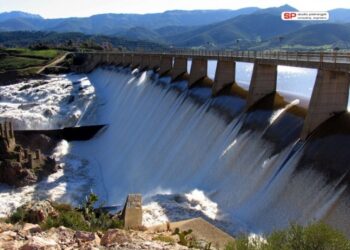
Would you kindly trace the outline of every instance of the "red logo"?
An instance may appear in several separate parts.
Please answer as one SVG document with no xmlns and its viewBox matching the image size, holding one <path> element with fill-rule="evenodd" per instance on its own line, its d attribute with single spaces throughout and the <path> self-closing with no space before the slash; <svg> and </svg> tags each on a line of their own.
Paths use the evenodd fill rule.
<svg viewBox="0 0 350 250">
<path fill-rule="evenodd" d="M 296 18 L 297 14 L 298 13 L 292 12 L 284 12 L 283 14 L 283 18 L 284 20 L 288 20 Z"/>
</svg>

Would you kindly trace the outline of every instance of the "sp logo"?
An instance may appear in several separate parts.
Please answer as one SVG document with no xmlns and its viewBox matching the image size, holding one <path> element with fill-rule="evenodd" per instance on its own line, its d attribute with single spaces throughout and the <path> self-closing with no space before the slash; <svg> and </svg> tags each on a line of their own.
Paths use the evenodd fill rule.
<svg viewBox="0 0 350 250">
<path fill-rule="evenodd" d="M 283 12 L 282 15 L 282 19 L 285 20 L 292 20 L 296 18 L 297 17 L 297 13 L 295 12 Z"/>
<path fill-rule="evenodd" d="M 281 13 L 281 19 L 287 21 L 314 21 L 329 20 L 329 14 L 328 12 L 312 11 L 286 11 Z"/>
</svg>

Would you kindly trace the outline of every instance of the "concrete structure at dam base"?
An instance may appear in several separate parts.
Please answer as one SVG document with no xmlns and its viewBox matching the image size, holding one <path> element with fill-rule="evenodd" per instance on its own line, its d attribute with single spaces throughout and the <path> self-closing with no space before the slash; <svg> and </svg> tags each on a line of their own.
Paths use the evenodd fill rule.
<svg viewBox="0 0 350 250">
<path fill-rule="evenodd" d="M 121 217 L 124 222 L 124 228 L 127 229 L 140 229 L 142 226 L 142 198 L 141 194 L 129 194 L 127 198 L 122 212 Z"/>
<path fill-rule="evenodd" d="M 304 140 L 321 124 L 329 118 L 338 113 L 347 111 L 349 88 L 350 54 L 319 53 L 307 52 L 302 53 L 298 52 L 270 52 L 270 53 L 251 51 L 247 52 L 213 53 L 212 51 L 204 52 L 193 52 L 155 53 L 138 52 L 132 53 L 76 53 L 72 56 L 83 58 L 78 65 L 72 65 L 71 70 L 76 72 L 85 73 L 89 72 L 100 65 L 112 65 L 135 68 L 139 68 L 140 70 L 151 69 L 158 73 L 162 76 L 169 75 L 173 81 L 187 73 L 187 69 L 188 61 L 192 59 L 192 63 L 188 80 L 188 88 L 194 87 L 207 77 L 208 60 L 217 60 L 217 65 L 215 77 L 212 83 L 212 95 L 217 96 L 221 94 L 222 90 L 235 84 L 235 70 L 236 62 L 247 62 L 254 63 L 254 67 L 246 104 L 246 111 L 263 98 L 268 95 L 276 92 L 277 82 L 277 65 L 283 65 L 297 67 L 317 68 L 318 72 L 303 128 L 300 138 Z"/>
</svg>

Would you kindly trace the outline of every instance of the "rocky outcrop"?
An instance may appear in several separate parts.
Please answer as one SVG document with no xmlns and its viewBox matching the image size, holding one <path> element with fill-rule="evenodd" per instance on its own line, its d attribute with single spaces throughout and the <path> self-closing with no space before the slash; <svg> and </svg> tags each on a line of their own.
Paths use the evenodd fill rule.
<svg viewBox="0 0 350 250">
<path fill-rule="evenodd" d="M 30 202 L 26 204 L 22 207 L 23 211 L 26 216 L 25 220 L 32 223 L 40 223 L 46 220 L 49 216 L 54 217 L 58 216 L 58 214 L 49 201 L 45 200 L 41 201 L 38 201 Z"/>
<path fill-rule="evenodd" d="M 35 150 L 28 148 L 24 148 L 20 145 L 16 143 L 13 127 L 11 122 L 0 123 L 0 182 L 19 187 L 35 183 L 38 179 L 58 170 L 53 159 L 42 154 L 40 149 Z"/>
<path fill-rule="evenodd" d="M 188 248 L 173 242 L 160 241 L 157 233 L 143 232 L 138 231 L 110 230 L 104 233 L 101 233 L 101 240 L 97 233 L 92 232 L 76 231 L 64 227 L 52 228 L 46 231 L 41 230 L 40 226 L 35 224 L 11 225 L 0 222 L 0 249 L 41 250 L 81 249 L 115 249 L 134 250 L 138 249 L 169 250 L 183 250 Z"/>
<path fill-rule="evenodd" d="M 32 149 L 33 151 L 40 150 L 43 154 L 50 155 L 53 151 L 57 144 L 57 140 L 43 134 L 39 134 L 35 133 L 31 134 L 28 132 L 25 134 L 23 134 L 23 131 L 15 131 L 16 141 L 19 144 L 23 147 Z"/>
<path fill-rule="evenodd" d="M 1 182 L 18 187 L 19 187 L 36 183 L 38 178 L 37 177 L 34 173 L 34 172 L 27 168 L 24 168 L 20 162 L 18 162 L 11 160 L 7 159 L 0 163 L 0 182 Z"/>
</svg>

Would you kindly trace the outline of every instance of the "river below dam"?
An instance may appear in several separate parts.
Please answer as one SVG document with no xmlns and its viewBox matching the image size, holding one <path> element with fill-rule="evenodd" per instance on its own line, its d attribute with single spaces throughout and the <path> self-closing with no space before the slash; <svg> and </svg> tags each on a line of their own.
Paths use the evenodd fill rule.
<svg viewBox="0 0 350 250">
<path fill-rule="evenodd" d="M 4 216 L 23 203 L 33 198 L 46 198 L 76 204 L 91 191 L 97 193 L 106 206 L 122 205 L 128 193 L 141 193 L 143 197 L 143 223 L 147 226 L 201 216 L 234 236 L 242 232 L 262 234 L 285 227 L 292 222 L 306 224 L 316 220 L 323 220 L 349 234 L 349 169 L 350 155 L 346 152 L 350 145 L 350 121 L 348 113 L 338 115 L 324 124 L 305 142 L 299 140 L 307 105 L 316 76 L 316 70 L 279 67 L 277 94 L 267 96 L 251 109 L 244 113 L 245 99 L 239 96 L 222 96 L 210 98 L 210 88 L 198 87 L 188 90 L 186 81 L 171 83 L 168 77 L 160 78 L 152 72 L 105 66 L 96 69 L 87 75 L 75 74 L 52 76 L 45 80 L 32 80 L 41 83 L 31 88 L 25 87 L 28 83 L 0 87 L 0 120 L 11 119 L 17 129 L 45 129 L 98 124 L 107 124 L 105 128 L 89 141 L 60 142 L 53 155 L 62 166 L 61 170 L 35 185 L 18 189 L 14 189 L 4 185 L 0 189 L 0 215 Z M 252 65 L 245 63 L 238 63 L 236 80 L 243 89 L 247 89 L 251 77 Z M 207 74 L 211 77 L 214 66 L 210 66 Z"/>
</svg>

